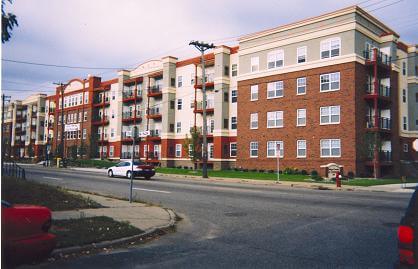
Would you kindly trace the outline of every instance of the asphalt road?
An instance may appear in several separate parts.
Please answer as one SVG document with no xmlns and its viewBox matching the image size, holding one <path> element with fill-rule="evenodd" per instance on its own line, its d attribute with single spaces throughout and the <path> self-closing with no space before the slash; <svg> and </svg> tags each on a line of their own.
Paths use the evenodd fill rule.
<svg viewBox="0 0 418 269">
<path fill-rule="evenodd" d="M 134 249 L 119 249 L 112 252 L 44 265 L 41 268 L 380 268 L 392 268 L 397 256 L 396 227 L 412 194 L 354 191 L 337 191 L 298 189 L 281 186 L 257 186 L 246 184 L 203 182 L 171 178 L 163 176 L 152 181 L 136 180 L 134 184 L 136 198 L 172 208 L 184 218 L 178 225 L 177 233 L 166 235 L 157 240 Z M 70 170 L 52 170 L 35 166 L 26 166 L 28 178 L 73 189 L 91 191 L 123 197 L 128 197 L 129 180 L 121 178 L 108 178 L 104 175 Z"/>
</svg>

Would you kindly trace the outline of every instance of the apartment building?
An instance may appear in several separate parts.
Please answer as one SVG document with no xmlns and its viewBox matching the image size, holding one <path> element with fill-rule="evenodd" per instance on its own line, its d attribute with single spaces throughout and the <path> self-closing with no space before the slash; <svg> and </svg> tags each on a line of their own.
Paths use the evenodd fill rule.
<svg viewBox="0 0 418 269">
<path fill-rule="evenodd" d="M 46 94 L 34 94 L 21 101 L 17 100 L 10 103 L 4 108 L 4 123 L 3 127 L 4 133 L 4 144 L 5 156 L 12 158 L 25 158 L 42 156 L 44 151 L 44 146 L 43 139 L 44 135 L 45 109 Z"/>
<path fill-rule="evenodd" d="M 415 98 L 416 86 L 416 62 L 406 57 L 415 51 L 415 47 L 408 47 L 400 41 L 397 33 L 357 6 L 353 6 L 317 17 L 286 25 L 242 37 L 239 42 L 238 113 L 240 117 L 238 124 L 238 153 L 236 167 L 275 169 L 279 153 L 281 167 L 292 167 L 309 171 L 315 170 L 325 177 L 336 171 L 352 172 L 358 176 L 374 175 L 403 174 L 400 167 L 401 139 L 407 133 L 405 129 L 400 132 L 401 120 L 410 117 L 407 124 L 415 123 L 417 118 L 415 112 L 417 105 Z M 415 97 L 403 109 L 399 109 L 400 104 L 399 99 L 404 94 Z M 418 131 L 407 127 L 409 138 L 418 138 Z M 404 68 L 409 64 L 412 71 L 402 82 L 400 76 L 407 76 Z"/>
</svg>

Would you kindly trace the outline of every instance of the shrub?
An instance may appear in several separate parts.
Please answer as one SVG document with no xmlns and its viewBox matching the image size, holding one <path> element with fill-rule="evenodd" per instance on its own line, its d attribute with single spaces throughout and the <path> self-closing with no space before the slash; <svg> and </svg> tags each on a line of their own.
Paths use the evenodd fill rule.
<svg viewBox="0 0 418 269">
<path fill-rule="evenodd" d="M 313 179 L 316 181 L 322 181 L 323 179 L 321 176 L 317 175 L 316 176 L 312 176 L 312 180 Z"/>
<path fill-rule="evenodd" d="M 248 172 L 248 169 L 242 169 L 243 172 Z"/>
<path fill-rule="evenodd" d="M 318 172 L 316 170 L 312 170 L 311 173 L 311 177 L 318 176 Z"/>
<path fill-rule="evenodd" d="M 289 174 L 290 175 L 294 173 L 294 172 L 293 168 L 287 167 L 284 169 L 284 174 Z"/>
<path fill-rule="evenodd" d="M 239 168 L 236 167 L 232 169 L 234 169 L 234 171 L 239 171 Z"/>
<path fill-rule="evenodd" d="M 301 173 L 300 172 L 297 168 L 295 169 L 294 169 L 293 173 L 297 175 Z"/>
<path fill-rule="evenodd" d="M 183 167 L 181 166 L 176 166 L 177 169 L 181 169 Z"/>
<path fill-rule="evenodd" d="M 264 169 L 260 169 L 259 171 L 260 173 L 264 173 L 266 171 Z"/>
<path fill-rule="evenodd" d="M 308 174 L 306 170 L 301 170 L 301 175 L 307 175 Z"/>
<path fill-rule="evenodd" d="M 352 171 L 350 171 L 347 173 L 347 177 L 350 179 L 353 179 L 355 175 L 354 174 Z"/>
<path fill-rule="evenodd" d="M 268 170 L 268 173 L 274 173 L 276 171 L 272 170 Z"/>
<path fill-rule="evenodd" d="M 183 169 L 187 170 L 189 168 L 187 166 L 183 166 Z"/>
<path fill-rule="evenodd" d="M 257 172 L 257 169 L 252 169 L 249 171 L 253 172 Z"/>
</svg>

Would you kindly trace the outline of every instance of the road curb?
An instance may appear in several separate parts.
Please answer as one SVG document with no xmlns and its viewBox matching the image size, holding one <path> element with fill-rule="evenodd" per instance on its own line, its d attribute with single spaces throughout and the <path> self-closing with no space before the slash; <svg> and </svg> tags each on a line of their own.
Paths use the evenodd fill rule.
<svg viewBox="0 0 418 269">
<path fill-rule="evenodd" d="M 158 226 L 151 228 L 144 232 L 140 234 L 121 238 L 113 240 L 99 242 L 97 243 L 93 243 L 81 246 L 76 246 L 64 248 L 56 249 L 51 252 L 50 257 L 56 258 L 60 258 L 66 255 L 77 253 L 87 250 L 104 248 L 107 247 L 128 242 L 132 240 L 139 240 L 143 238 L 150 237 L 155 235 L 159 235 L 166 232 L 167 230 L 176 227 L 177 215 L 174 211 L 170 209 L 164 208 L 170 217 L 169 223 L 162 226 Z"/>
</svg>

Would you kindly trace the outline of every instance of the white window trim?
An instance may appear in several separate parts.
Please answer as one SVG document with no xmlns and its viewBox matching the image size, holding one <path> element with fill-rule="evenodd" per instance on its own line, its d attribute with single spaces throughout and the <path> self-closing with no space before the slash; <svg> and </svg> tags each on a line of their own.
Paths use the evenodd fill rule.
<svg viewBox="0 0 418 269">
<path fill-rule="evenodd" d="M 250 149 L 249 147 L 250 153 L 250 158 L 258 158 L 259 147 L 259 143 L 256 141 L 251 141 L 250 144 Z M 252 150 L 251 145 L 253 143 L 257 143 L 257 155 L 256 156 L 252 156 L 251 154 Z"/>
<path fill-rule="evenodd" d="M 250 60 L 250 73 L 256 73 L 260 71 L 259 57 L 257 56 L 253 56 L 255 57 L 251 57 Z M 254 70 L 253 72 L 253 68 L 251 67 L 256 66 L 257 66 L 257 70 Z M 253 58 L 255 63 L 256 60 L 257 64 L 254 64 L 253 66 Z"/>
<path fill-rule="evenodd" d="M 232 146 L 233 144 L 236 145 L 238 144 L 235 142 L 231 142 L 230 145 L 230 157 L 232 158 L 236 158 L 237 156 L 238 155 L 233 156 L 231 153 L 232 153 Z M 237 154 L 237 150 L 238 150 L 236 147 L 236 152 Z"/>
<path fill-rule="evenodd" d="M 284 82 L 282 81 L 273 81 L 275 82 L 271 82 L 267 83 L 267 95 L 267 99 L 271 99 L 282 98 L 284 97 L 284 89 L 285 91 Z M 274 90 L 275 95 L 276 93 L 276 83 L 278 83 L 281 82 L 282 86 L 282 95 L 280 96 L 276 96 L 276 95 L 272 97 L 269 97 L 268 94 L 269 90 L 268 88 L 269 86 L 268 87 L 269 84 L 273 84 Z"/>
<path fill-rule="evenodd" d="M 267 120 L 266 125 L 267 123 L 267 128 L 271 129 L 278 128 L 283 128 L 284 126 L 284 112 L 282 111 L 268 111 L 267 114 Z M 268 113 L 275 113 L 277 112 L 282 112 L 282 126 L 270 126 L 269 128 L 268 123 L 269 119 L 268 118 Z"/>
<path fill-rule="evenodd" d="M 181 158 L 182 156 L 182 145 L 180 144 L 176 144 L 175 151 L 175 157 Z M 180 153 L 178 156 L 177 152 L 178 153 L 177 147 L 178 148 L 179 145 L 180 147 Z"/>
<path fill-rule="evenodd" d="M 297 113 L 296 126 L 298 127 L 302 127 L 306 126 L 307 120 L 307 112 L 306 108 L 301 108 L 303 109 L 297 109 Z M 304 124 L 300 124 L 298 123 L 299 117 L 299 111 L 301 111 L 304 110 L 305 112 L 305 122 Z"/>
<path fill-rule="evenodd" d="M 280 50 L 275 50 L 268 53 L 267 56 L 266 70 L 275 70 L 280 69 L 285 67 L 284 61 L 285 59 L 284 50 L 282 49 L 278 49 Z M 275 55 L 275 58 L 278 54 L 280 54 L 282 55 L 282 59 L 283 63 L 282 66 L 278 67 L 276 66 L 276 62 L 277 58 L 274 62 L 275 64 L 275 67 L 271 68 L 269 68 L 269 61 L 268 59 L 270 55 Z"/>
<path fill-rule="evenodd" d="M 296 95 L 306 95 L 307 89 L 307 81 L 306 77 L 299 77 L 297 78 L 296 79 Z M 299 79 L 303 79 L 301 78 L 305 78 L 305 91 L 304 93 L 300 93 L 298 92 L 299 84 Z"/>
<path fill-rule="evenodd" d="M 302 47 L 297 47 L 296 60 L 296 64 L 303 64 L 308 62 L 307 51 L 307 46 L 300 46 Z M 299 53 L 299 49 L 301 49 L 304 48 L 305 50 L 305 62 L 303 62 L 299 63 L 298 60 L 299 56 L 302 56 Z"/>
<path fill-rule="evenodd" d="M 281 159 L 284 158 L 284 141 L 278 140 L 269 140 L 271 141 L 267 141 L 266 146 L 266 157 L 269 158 L 277 158 L 277 144 L 281 144 L 279 155 L 280 160 Z M 273 156 L 269 156 L 268 153 L 268 146 L 269 142 L 274 142 L 275 144 L 275 149 L 274 147 L 275 153 Z"/>
<path fill-rule="evenodd" d="M 306 158 L 307 156 L 307 141 L 305 140 L 298 140 L 296 141 L 297 147 L 296 151 L 297 158 Z M 299 155 L 299 142 L 300 142 L 303 141 L 305 142 L 305 155 Z"/>
<path fill-rule="evenodd" d="M 319 82 L 320 91 L 321 93 L 325 92 L 329 92 L 338 91 L 341 89 L 341 73 L 339 72 L 331 72 L 333 73 L 329 73 L 321 74 L 319 79 L 320 81 L 319 80 L 320 84 Z M 339 88 L 337 89 L 322 90 L 321 87 L 321 82 L 322 76 L 327 75 L 329 75 L 330 78 L 328 79 L 330 80 L 329 84 L 331 88 L 331 83 L 332 83 L 331 79 L 331 75 L 338 73 L 339 75 Z"/>
<path fill-rule="evenodd" d="M 334 139 L 330 138 L 326 138 L 324 139 L 320 139 L 320 157 L 323 158 L 341 158 L 342 147 L 341 144 L 341 139 Z M 340 142 L 340 154 L 337 156 L 331 156 L 333 155 L 327 156 L 323 156 L 322 153 L 322 149 L 321 145 L 323 140 L 330 140 L 330 155 L 332 152 L 332 140 L 339 140 Z"/>
<path fill-rule="evenodd" d="M 320 125 L 337 125 L 341 123 L 341 106 L 337 105 L 338 106 L 330 106 L 320 107 Z M 339 109 L 339 121 L 337 122 L 333 122 L 323 123 L 322 120 L 321 109 L 324 108 L 328 108 L 329 112 L 329 118 L 331 122 L 331 116 L 332 118 L 331 112 L 331 108 L 333 107 L 338 107 Z"/>
<path fill-rule="evenodd" d="M 258 129 L 258 124 L 259 126 L 258 122 L 259 124 L 258 117 L 258 112 L 254 113 L 250 113 L 250 129 L 254 130 L 257 129 Z M 257 115 L 257 122 L 256 120 L 257 124 L 257 127 L 253 127 L 252 125 L 253 121 L 252 120 L 252 116 L 253 114 Z"/>
<path fill-rule="evenodd" d="M 328 60 L 328 59 L 337 57 L 341 56 L 342 49 L 342 45 L 341 38 L 339 37 L 332 37 L 334 38 L 329 38 L 325 40 L 322 40 L 320 43 L 319 59 L 322 60 Z M 339 41 L 339 54 L 336 56 L 331 56 L 331 42 L 337 40 Z M 328 52 L 329 50 L 330 56 L 327 58 L 322 58 L 322 44 L 326 42 L 329 42 L 329 47 Z"/>
<path fill-rule="evenodd" d="M 258 84 L 256 85 L 251 85 L 250 88 L 250 101 L 257 101 L 259 98 L 258 99 L 259 95 L 259 89 Z M 256 90 L 257 94 L 257 98 L 255 99 L 253 99 L 253 86 L 255 90 L 256 87 L 257 92 Z"/>
</svg>

